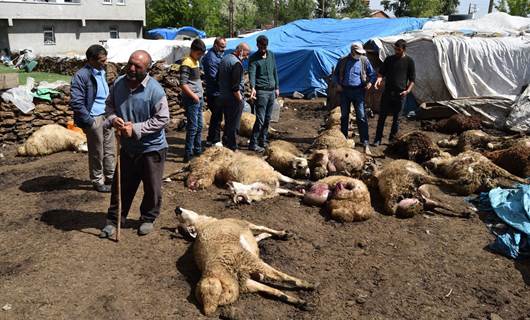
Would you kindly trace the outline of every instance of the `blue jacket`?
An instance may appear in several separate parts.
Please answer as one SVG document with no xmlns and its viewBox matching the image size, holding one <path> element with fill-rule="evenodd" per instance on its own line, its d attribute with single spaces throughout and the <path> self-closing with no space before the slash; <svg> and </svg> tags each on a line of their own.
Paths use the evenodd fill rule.
<svg viewBox="0 0 530 320">
<path fill-rule="evenodd" d="M 70 106 L 74 113 L 74 123 L 81 128 L 90 128 L 95 120 L 89 115 L 97 93 L 97 82 L 92 73 L 92 68 L 87 64 L 74 75 L 71 82 L 71 95 Z"/>
<path fill-rule="evenodd" d="M 223 57 L 223 53 L 217 53 L 212 47 L 202 59 L 202 64 L 205 76 L 206 84 L 206 91 L 207 95 L 219 96 L 219 86 L 217 80 L 217 74 L 219 65 Z"/>
</svg>

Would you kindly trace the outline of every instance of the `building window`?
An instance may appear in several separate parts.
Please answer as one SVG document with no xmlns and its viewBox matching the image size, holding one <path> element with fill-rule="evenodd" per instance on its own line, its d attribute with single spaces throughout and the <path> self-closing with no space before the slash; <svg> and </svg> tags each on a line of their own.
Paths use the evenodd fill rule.
<svg viewBox="0 0 530 320">
<path fill-rule="evenodd" d="M 113 39 L 119 39 L 119 30 L 117 26 L 111 26 L 110 29 L 110 38 Z"/>
<path fill-rule="evenodd" d="M 107 4 L 111 5 L 112 4 L 112 0 L 103 0 L 103 4 Z"/>
<path fill-rule="evenodd" d="M 119 5 L 125 5 L 125 0 L 116 0 L 116 4 Z"/>
<path fill-rule="evenodd" d="M 56 43 L 55 38 L 54 26 L 45 26 L 43 27 L 44 43 L 46 45 L 53 45 Z"/>
</svg>

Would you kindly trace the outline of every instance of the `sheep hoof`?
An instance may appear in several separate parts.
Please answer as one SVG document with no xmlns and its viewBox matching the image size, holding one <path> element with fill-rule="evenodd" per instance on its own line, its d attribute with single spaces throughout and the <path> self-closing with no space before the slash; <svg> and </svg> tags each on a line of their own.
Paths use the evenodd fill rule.
<svg viewBox="0 0 530 320">
<path fill-rule="evenodd" d="M 294 237 L 294 233 L 286 230 L 287 231 L 284 231 L 280 234 L 279 234 L 275 237 L 280 240 L 288 240 Z"/>
<path fill-rule="evenodd" d="M 311 311 L 315 310 L 316 306 L 315 304 L 307 302 L 308 301 L 302 301 L 301 303 L 297 305 L 298 308 L 304 311 Z"/>
</svg>

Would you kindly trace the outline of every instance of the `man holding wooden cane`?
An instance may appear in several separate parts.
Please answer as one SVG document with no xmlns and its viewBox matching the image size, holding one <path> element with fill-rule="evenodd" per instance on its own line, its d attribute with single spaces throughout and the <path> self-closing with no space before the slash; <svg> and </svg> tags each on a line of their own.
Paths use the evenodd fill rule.
<svg viewBox="0 0 530 320">
<path fill-rule="evenodd" d="M 144 184 L 144 195 L 140 206 L 141 224 L 138 230 L 138 235 L 148 235 L 153 229 L 153 225 L 160 212 L 162 196 L 161 189 L 165 158 L 168 146 L 165 135 L 164 128 L 169 120 L 169 112 L 167 100 L 164 90 L 158 82 L 148 74 L 152 61 L 150 55 L 145 51 L 139 50 L 132 53 L 127 64 L 127 73 L 116 80 L 111 90 L 106 103 L 106 124 L 115 128 L 120 134 L 121 151 L 119 155 L 121 170 L 120 178 L 121 196 L 117 195 L 118 179 L 114 179 L 112 189 L 111 201 L 108 213 L 106 226 L 101 230 L 100 238 L 109 238 L 116 232 L 118 204 L 121 197 L 121 217 L 122 224 L 127 216 L 140 182 Z"/>
</svg>

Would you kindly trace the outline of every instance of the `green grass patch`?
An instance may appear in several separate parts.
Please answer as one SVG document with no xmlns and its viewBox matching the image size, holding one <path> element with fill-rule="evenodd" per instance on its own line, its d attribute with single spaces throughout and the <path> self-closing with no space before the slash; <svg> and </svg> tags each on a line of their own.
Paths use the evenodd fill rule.
<svg viewBox="0 0 530 320">
<path fill-rule="evenodd" d="M 34 78 L 36 82 L 46 81 L 49 82 L 54 82 L 60 80 L 65 81 L 69 83 L 71 79 L 70 76 L 52 73 L 40 72 L 31 72 L 29 73 L 3 65 L 0 65 L 0 73 L 19 73 L 19 84 L 26 84 L 27 78 L 30 77 Z"/>
</svg>

